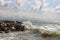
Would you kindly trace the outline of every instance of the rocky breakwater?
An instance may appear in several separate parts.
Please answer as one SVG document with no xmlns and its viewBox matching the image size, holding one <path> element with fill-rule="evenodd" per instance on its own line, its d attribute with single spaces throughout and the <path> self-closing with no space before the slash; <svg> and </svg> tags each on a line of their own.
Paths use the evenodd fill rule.
<svg viewBox="0 0 60 40">
<path fill-rule="evenodd" d="M 21 24 L 24 24 L 22 22 L 14 21 L 6 21 L 8 20 L 2 21 L 0 19 L 0 33 L 4 33 L 2 32 L 8 33 L 14 31 L 24 31 L 25 30 L 25 26 Z"/>
</svg>

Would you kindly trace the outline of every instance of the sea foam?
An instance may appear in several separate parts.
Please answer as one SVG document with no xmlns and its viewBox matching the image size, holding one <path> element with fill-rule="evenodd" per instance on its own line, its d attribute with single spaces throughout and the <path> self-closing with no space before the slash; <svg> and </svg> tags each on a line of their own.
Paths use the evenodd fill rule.
<svg viewBox="0 0 60 40">
<path fill-rule="evenodd" d="M 60 27 L 59 29 L 60 25 L 56 24 L 49 24 L 43 25 L 38 27 L 38 26 L 32 24 L 32 22 L 28 21 L 22 23 L 24 24 L 26 29 L 29 30 L 33 30 L 37 31 L 38 30 L 42 35 L 43 33 L 50 34 L 60 34 Z"/>
</svg>

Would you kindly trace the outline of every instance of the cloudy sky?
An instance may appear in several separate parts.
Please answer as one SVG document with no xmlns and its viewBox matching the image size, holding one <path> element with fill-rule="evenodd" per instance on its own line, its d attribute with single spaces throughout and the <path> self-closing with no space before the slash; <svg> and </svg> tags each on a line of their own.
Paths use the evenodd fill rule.
<svg viewBox="0 0 60 40">
<path fill-rule="evenodd" d="M 46 21 L 56 22 L 60 22 L 60 0 L 0 0 L 0 16 L 3 16 L 1 17 L 3 18 L 0 17 L 0 19 L 3 19 L 5 18 L 6 20 L 7 18 L 14 19 L 22 18 L 27 19 L 36 19 Z"/>
</svg>

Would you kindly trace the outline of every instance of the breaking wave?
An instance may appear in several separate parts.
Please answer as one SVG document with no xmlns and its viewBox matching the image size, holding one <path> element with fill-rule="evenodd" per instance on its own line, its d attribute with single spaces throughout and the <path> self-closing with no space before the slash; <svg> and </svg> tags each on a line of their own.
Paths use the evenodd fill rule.
<svg viewBox="0 0 60 40">
<path fill-rule="evenodd" d="M 49 33 L 53 33 L 60 34 L 60 25 L 58 24 L 44 24 L 39 26 L 37 25 L 33 25 L 33 23 L 29 21 L 25 22 L 22 23 L 24 24 L 26 29 L 29 30 L 33 30 L 37 31 L 37 30 L 41 33 L 48 32 Z"/>
<path fill-rule="evenodd" d="M 47 34 L 52 33 L 56 33 L 60 34 L 60 25 L 56 24 L 48 24 L 36 25 L 32 23 L 34 22 L 27 21 L 22 23 L 24 24 L 22 25 L 25 25 L 25 29 L 26 27 L 27 31 L 21 32 L 23 31 L 19 32 L 13 32 L 5 33 L 1 34 L 0 32 L 0 40 L 60 40 L 60 36 L 59 38 L 56 37 L 52 38 L 54 37 L 49 38 L 51 37 L 47 37 L 45 38 L 41 36 L 41 33 L 49 33 Z M 36 33 L 36 31 L 37 31 L 37 32 Z"/>
</svg>

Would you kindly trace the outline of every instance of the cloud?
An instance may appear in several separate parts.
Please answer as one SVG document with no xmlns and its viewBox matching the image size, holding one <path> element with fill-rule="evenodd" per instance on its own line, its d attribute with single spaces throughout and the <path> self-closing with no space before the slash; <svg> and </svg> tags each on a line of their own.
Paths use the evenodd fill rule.
<svg viewBox="0 0 60 40">
<path fill-rule="evenodd" d="M 39 19 L 40 17 L 39 18 L 38 14 L 30 13 L 28 11 L 39 10 L 40 10 L 40 6 L 42 9 L 42 4 L 43 6 L 42 1 L 43 0 L 14 0 L 14 2 L 11 0 L 0 0 L 0 7 L 3 7 L 1 8 L 5 7 L 6 9 L 9 8 L 11 9 L 12 8 L 16 8 L 20 10 L 22 10 L 22 12 L 17 12 L 19 13 L 12 12 L 12 11 L 8 9 L 7 11 L 3 10 L 0 10 L 0 17 L 2 15 L 4 17 L 12 17 L 10 18 L 14 17 L 18 17 L 16 16 L 20 17 L 33 18 Z M 27 11 L 28 12 L 24 12 L 26 9 Z M 15 16 L 12 15 L 16 14 L 15 15 Z M 12 10 L 13 10 L 14 9 L 12 9 Z M 26 14 L 27 14 L 27 15 L 26 16 Z"/>
<path fill-rule="evenodd" d="M 35 5 L 32 5 L 33 10 L 37 10 L 41 9 L 43 5 L 43 1 L 41 0 L 35 0 Z"/>
<path fill-rule="evenodd" d="M 1 7 L 5 7 L 6 9 L 9 8 L 16 8 L 20 10 L 18 12 L 12 11 L 14 9 L 10 10 L 9 9 L 7 10 L 1 10 L 0 8 L 0 16 L 2 16 L 4 18 L 10 18 L 14 19 L 19 18 L 23 18 L 34 19 L 47 21 L 58 22 L 60 22 L 60 8 L 59 10 L 60 6 L 60 5 L 59 5 L 54 8 L 50 8 L 48 7 L 49 3 L 45 0 L 41 1 L 43 0 L 15 0 L 14 2 L 11 0 L 10 1 L 0 0 L 0 5 Z M 43 8 L 42 9 L 42 10 L 39 9 Z M 38 11 L 37 12 L 37 13 L 34 12 Z M 33 12 L 33 10 L 34 10 L 34 11 Z"/>
<path fill-rule="evenodd" d="M 0 10 L 0 18 L 7 19 L 5 18 L 10 19 L 8 18 L 15 19 L 20 18 L 25 19 L 23 18 L 34 19 L 39 19 L 41 17 L 37 14 L 26 12 L 20 11 L 22 12 L 17 13 L 13 11 L 7 10 Z M 26 14 L 27 14 L 27 15 L 26 16 Z"/>
<path fill-rule="evenodd" d="M 56 22 L 60 22 L 60 8 L 59 10 L 60 6 L 56 6 L 55 8 L 47 8 L 42 10 L 43 14 L 42 12 L 42 16 L 45 18 L 42 18 L 47 20 L 45 21 L 49 20 L 48 21 Z"/>
<path fill-rule="evenodd" d="M 9 9 L 17 8 L 16 4 L 16 0 L 0 0 L 0 8 L 4 8 Z"/>
<path fill-rule="evenodd" d="M 14 0 L 14 2 L 11 0 L 0 0 L 0 6 L 4 7 L 9 8 L 11 7 L 12 9 L 12 7 L 15 8 L 23 10 L 39 10 L 43 4 L 42 5 L 42 0 Z M 30 9 L 27 9 L 28 8 Z"/>
<path fill-rule="evenodd" d="M 7 7 L 10 5 L 11 5 L 12 2 L 10 1 L 0 0 L 0 6 L 4 7 L 2 6 Z"/>
<path fill-rule="evenodd" d="M 47 11 L 49 9 L 48 5 L 50 4 L 46 1 L 48 0 L 43 0 L 43 5 L 41 10 L 43 11 Z"/>
<path fill-rule="evenodd" d="M 0 6 L 3 6 L 5 4 L 4 0 L 0 0 Z"/>
<path fill-rule="evenodd" d="M 9 19 L 7 20 L 11 19 L 9 20 L 15 20 L 16 19 L 17 20 L 22 18 L 23 19 L 33 19 L 45 21 L 52 22 L 60 22 L 60 15 L 57 11 L 53 11 L 51 8 L 49 11 L 46 11 L 41 14 L 37 14 L 36 12 L 36 14 L 31 12 L 27 12 L 21 11 L 17 13 L 13 11 L 8 10 L 4 11 L 6 10 L 0 10 L 0 18 L 5 19 Z"/>
<path fill-rule="evenodd" d="M 59 5 L 55 7 L 55 10 L 60 10 L 60 3 Z"/>
</svg>

